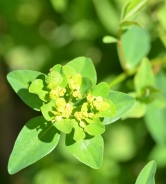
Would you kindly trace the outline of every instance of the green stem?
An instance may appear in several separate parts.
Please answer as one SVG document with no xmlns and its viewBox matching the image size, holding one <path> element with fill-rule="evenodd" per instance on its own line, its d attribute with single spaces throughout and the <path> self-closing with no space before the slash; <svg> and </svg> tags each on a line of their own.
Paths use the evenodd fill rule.
<svg viewBox="0 0 166 184">
<path fill-rule="evenodd" d="M 110 88 L 122 82 L 129 77 L 133 75 L 137 72 L 138 68 L 138 67 L 130 71 L 126 72 L 124 72 L 118 75 L 113 81 L 109 83 Z M 165 57 L 157 58 L 156 58 L 151 61 L 151 66 L 160 65 L 166 64 L 166 57 L 164 56 Z"/>
<path fill-rule="evenodd" d="M 123 70 L 127 72 L 126 61 L 123 48 L 121 39 L 122 31 L 120 27 L 119 28 L 118 35 L 118 39 L 117 43 L 118 51 L 120 59 L 121 65 L 123 69 Z"/>
</svg>

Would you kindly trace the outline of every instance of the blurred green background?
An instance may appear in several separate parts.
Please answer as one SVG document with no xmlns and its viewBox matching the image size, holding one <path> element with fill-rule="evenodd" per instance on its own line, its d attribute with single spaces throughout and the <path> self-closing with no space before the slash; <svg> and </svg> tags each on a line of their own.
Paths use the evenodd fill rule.
<svg viewBox="0 0 166 184">
<path fill-rule="evenodd" d="M 12 70 L 23 69 L 36 70 L 47 73 L 52 66 L 59 63 L 63 64 L 77 57 L 82 56 L 88 57 L 92 59 L 96 68 L 98 77 L 98 82 L 102 81 L 111 82 L 115 76 L 123 72 L 119 61 L 115 44 L 104 44 L 101 39 L 106 35 L 117 36 L 118 23 L 123 0 L 37 0 L 0 0 L 0 168 L 0 183 L 5 184 L 108 184 L 134 184 L 140 171 L 147 162 L 153 159 L 157 160 L 156 184 L 166 184 L 166 147 L 158 147 L 148 132 L 143 118 L 135 119 L 120 120 L 108 126 L 104 135 L 105 147 L 103 165 L 99 170 L 92 169 L 82 164 L 70 155 L 65 148 L 63 137 L 56 149 L 50 154 L 39 161 L 16 174 L 11 176 L 7 172 L 7 162 L 17 136 L 21 129 L 28 120 L 39 114 L 25 105 L 14 92 L 6 81 L 6 74 Z M 165 59 L 166 51 L 166 4 L 165 0 L 149 0 L 147 6 L 138 16 L 139 21 L 142 22 L 150 37 L 151 43 L 151 49 L 148 55 L 150 59 L 155 59 L 161 56 Z M 129 92 L 134 89 L 133 78 L 131 77 L 112 89 L 124 92 Z"/>
</svg>

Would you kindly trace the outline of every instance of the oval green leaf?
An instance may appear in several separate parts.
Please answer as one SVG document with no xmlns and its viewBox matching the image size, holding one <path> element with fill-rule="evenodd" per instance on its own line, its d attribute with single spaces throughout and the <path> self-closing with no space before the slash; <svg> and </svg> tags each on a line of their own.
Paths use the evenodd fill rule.
<svg viewBox="0 0 166 184">
<path fill-rule="evenodd" d="M 43 157 L 51 152 L 56 146 L 59 140 L 60 136 L 59 132 L 54 126 L 52 123 L 47 121 L 41 116 L 42 117 L 38 117 L 34 118 L 27 122 L 27 123 L 23 128 L 18 136 L 13 149 L 12 153 L 11 153 L 8 165 L 8 170 L 10 174 L 13 174 L 30 165 L 34 163 Z"/>
<path fill-rule="evenodd" d="M 97 85 L 91 88 L 89 92 L 94 96 L 100 96 L 104 98 L 108 96 L 110 89 L 108 84 L 104 82 L 102 82 Z"/>
<path fill-rule="evenodd" d="M 38 95 L 30 93 L 28 89 L 30 85 L 34 80 L 38 78 L 45 79 L 45 75 L 42 73 L 36 71 L 26 70 L 16 70 L 11 72 L 7 75 L 7 79 L 10 84 L 14 90 L 18 95 L 24 102 L 25 103 L 29 106 L 35 110 L 39 111 L 41 106 L 42 106 L 42 101 L 38 96 Z"/>
<path fill-rule="evenodd" d="M 135 184 L 155 184 L 154 176 L 156 171 L 156 162 L 154 161 L 150 161 L 141 171 L 137 179 Z"/>
<path fill-rule="evenodd" d="M 116 43 L 117 42 L 117 38 L 110 36 L 104 36 L 102 41 L 104 42 L 102 43 Z"/>
<path fill-rule="evenodd" d="M 94 136 L 99 135 L 103 133 L 104 133 L 105 129 L 105 127 L 102 122 L 98 119 L 93 119 L 93 122 L 89 123 L 86 127 L 86 132 L 90 135 Z"/>
<path fill-rule="evenodd" d="M 96 72 L 93 62 L 92 63 L 91 59 L 84 57 L 79 57 L 73 60 L 68 63 L 67 62 L 67 66 L 71 66 L 76 72 L 81 74 L 83 76 L 81 77 L 86 77 L 90 79 L 92 81 L 93 85 L 96 84 L 97 80 Z"/>
<path fill-rule="evenodd" d="M 144 57 L 149 53 L 150 49 L 150 38 L 148 32 L 144 29 L 141 28 L 137 26 L 134 26 L 122 35 L 122 45 L 126 62 L 126 66 L 129 70 L 135 68 L 139 63 L 142 59 Z"/>
<path fill-rule="evenodd" d="M 166 145 L 166 132 L 165 134 L 166 126 L 166 108 L 160 109 L 157 108 L 152 105 L 148 105 L 147 107 L 147 111 L 145 117 L 145 119 L 146 125 L 151 135 L 156 142 L 157 144 L 162 145 Z"/>
<path fill-rule="evenodd" d="M 72 137 L 72 134 L 68 134 L 66 137 L 66 146 L 70 153 L 74 156 L 81 162 L 95 169 L 99 169 L 102 164 L 103 158 L 103 153 L 104 147 L 103 138 L 99 135 L 94 137 L 86 138 L 83 140 L 77 141 L 75 142 Z"/>
<path fill-rule="evenodd" d="M 107 118 L 104 118 L 103 124 L 104 123 L 106 125 L 114 122 L 121 118 L 123 114 L 127 112 L 127 111 L 131 109 L 134 104 L 135 100 L 134 98 L 124 93 L 119 92 L 115 91 L 110 91 L 109 95 L 108 95 L 107 99 L 112 101 L 116 107 L 116 112 L 115 116 Z"/>
</svg>

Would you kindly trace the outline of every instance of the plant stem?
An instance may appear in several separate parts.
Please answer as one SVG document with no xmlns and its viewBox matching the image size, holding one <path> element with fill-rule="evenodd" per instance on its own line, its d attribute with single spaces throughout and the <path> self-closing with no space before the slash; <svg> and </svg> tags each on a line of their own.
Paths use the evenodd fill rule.
<svg viewBox="0 0 166 184">
<path fill-rule="evenodd" d="M 127 72 L 126 61 L 123 48 L 121 39 L 122 31 L 120 27 L 119 26 L 118 37 L 117 45 L 119 57 L 120 59 L 121 65 L 123 69 L 123 70 Z"/>
<path fill-rule="evenodd" d="M 130 71 L 126 72 L 124 72 L 118 75 L 113 81 L 109 83 L 110 88 L 118 84 L 119 83 L 123 82 L 125 79 L 133 75 L 137 72 L 138 68 L 138 67 Z M 166 64 L 166 56 L 164 56 L 162 57 L 153 59 L 150 63 L 152 67 L 156 65 L 161 65 Z"/>
</svg>

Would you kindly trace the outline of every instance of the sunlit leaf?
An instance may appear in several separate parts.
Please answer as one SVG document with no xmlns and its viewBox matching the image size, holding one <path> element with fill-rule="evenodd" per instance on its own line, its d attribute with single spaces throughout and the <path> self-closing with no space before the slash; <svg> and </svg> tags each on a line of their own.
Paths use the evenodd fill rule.
<svg viewBox="0 0 166 184">
<path fill-rule="evenodd" d="M 108 96 L 110 89 L 108 84 L 104 82 L 103 82 L 99 83 L 99 84 L 95 86 L 90 89 L 90 93 L 95 96 L 100 96 L 104 98 Z"/>
<path fill-rule="evenodd" d="M 96 84 L 97 80 L 96 72 L 93 62 L 92 63 L 91 59 L 84 57 L 79 57 L 73 60 L 68 63 L 67 62 L 67 66 L 71 66 L 76 72 L 81 74 L 84 78 L 85 77 L 89 78 L 92 82 L 94 84 Z"/>
<path fill-rule="evenodd" d="M 106 125 L 112 123 L 121 118 L 124 113 L 125 113 L 130 109 L 131 109 L 134 104 L 135 101 L 134 98 L 124 93 L 119 92 L 115 91 L 110 91 L 110 92 L 107 98 L 108 99 L 112 101 L 116 107 L 116 112 L 115 116 L 114 116 L 110 118 L 104 118 L 103 124 L 104 123 Z"/>
<path fill-rule="evenodd" d="M 27 123 L 23 128 L 18 136 L 9 160 L 8 166 L 8 170 L 10 174 L 13 174 L 30 165 L 34 163 L 43 157 L 51 152 L 56 146 L 59 140 L 60 136 L 59 132 L 57 130 L 52 123 L 47 121 L 42 117 L 36 117 L 27 122 Z"/>
<path fill-rule="evenodd" d="M 117 38 L 110 36 L 104 36 L 103 38 L 103 42 L 106 43 L 116 43 L 117 42 Z"/>
<path fill-rule="evenodd" d="M 55 122 L 55 125 L 57 129 L 64 133 L 70 133 L 72 129 L 72 127 L 70 119 L 62 119 L 62 120 Z"/>
<path fill-rule="evenodd" d="M 99 169 L 102 163 L 103 157 L 103 152 L 104 146 L 102 137 L 99 134 L 98 136 L 85 138 L 84 140 L 78 141 L 75 142 L 70 134 L 67 134 L 66 139 L 66 146 L 70 153 L 74 156 L 81 162 L 82 162 L 87 165 L 95 169 Z"/>
<path fill-rule="evenodd" d="M 26 70 L 16 70 L 11 72 L 7 75 L 7 79 L 14 90 L 23 101 L 29 106 L 35 110 L 38 110 L 39 112 L 41 105 L 42 107 L 42 102 L 38 95 L 30 93 L 28 89 L 30 85 L 34 80 L 38 78 L 43 79 L 45 79 L 45 75 L 42 73 L 36 71 Z"/>
<path fill-rule="evenodd" d="M 86 126 L 86 132 L 90 135 L 94 136 L 102 134 L 105 130 L 105 126 L 101 123 L 99 119 L 93 119 L 93 121 Z"/>
<path fill-rule="evenodd" d="M 135 184 L 155 184 L 154 176 L 156 171 L 156 165 L 155 161 L 152 161 L 148 163 L 141 171 L 137 179 Z"/>
</svg>

